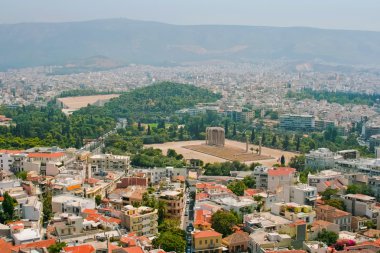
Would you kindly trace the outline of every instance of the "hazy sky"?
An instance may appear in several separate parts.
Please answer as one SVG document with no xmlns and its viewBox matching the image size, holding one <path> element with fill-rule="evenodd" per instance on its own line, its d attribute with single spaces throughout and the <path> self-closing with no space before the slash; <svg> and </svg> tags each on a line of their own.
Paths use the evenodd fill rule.
<svg viewBox="0 0 380 253">
<path fill-rule="evenodd" d="M 229 24 L 275 26 L 302 26 L 340 29 L 371 30 L 380 31 L 380 0 L 0 0 L 0 23 L 41 22 L 49 22 L 72 21 L 111 18 L 125 18 L 157 21 L 174 24 Z"/>
</svg>

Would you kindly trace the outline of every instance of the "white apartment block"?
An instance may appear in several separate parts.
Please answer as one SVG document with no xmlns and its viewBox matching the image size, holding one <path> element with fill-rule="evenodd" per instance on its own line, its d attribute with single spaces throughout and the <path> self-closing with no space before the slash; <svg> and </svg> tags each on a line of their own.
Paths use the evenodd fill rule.
<svg viewBox="0 0 380 253">
<path fill-rule="evenodd" d="M 305 155 L 305 168 L 318 169 L 316 170 L 326 169 L 330 169 L 334 168 L 335 160 L 335 154 L 332 152 L 327 148 L 318 148 L 320 149 L 310 151 L 310 153 Z"/>
<path fill-rule="evenodd" d="M 91 156 L 88 159 L 88 163 L 92 165 L 90 166 L 99 170 L 121 170 L 126 171 L 129 169 L 130 161 L 130 157 L 128 156 L 124 156 L 108 154 L 99 154 Z"/>
<path fill-rule="evenodd" d="M 36 196 L 29 196 L 26 201 L 22 206 L 22 215 L 23 219 L 27 219 L 31 221 L 38 221 L 39 223 L 42 214 L 42 210 L 43 210 L 42 204 Z"/>
<path fill-rule="evenodd" d="M 95 207 L 95 203 L 94 199 L 90 199 L 78 197 L 66 194 L 62 194 L 64 195 L 53 196 L 52 201 L 52 211 L 55 213 L 69 213 L 78 215 L 85 209 L 94 209 Z"/>
<path fill-rule="evenodd" d="M 285 202 L 292 202 L 296 203 L 300 205 L 307 205 L 314 206 L 317 198 L 317 188 L 313 186 L 310 186 L 306 184 L 299 184 L 297 185 L 288 185 L 284 187 L 285 193 Z"/>
</svg>

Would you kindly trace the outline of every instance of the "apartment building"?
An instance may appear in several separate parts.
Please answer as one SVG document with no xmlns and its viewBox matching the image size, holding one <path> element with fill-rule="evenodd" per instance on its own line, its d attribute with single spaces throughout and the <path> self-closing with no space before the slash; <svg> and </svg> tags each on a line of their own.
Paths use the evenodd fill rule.
<svg viewBox="0 0 380 253">
<path fill-rule="evenodd" d="M 108 154 L 98 154 L 96 155 L 90 156 L 88 159 L 88 163 L 91 164 L 91 167 L 96 170 L 119 170 L 126 171 L 129 169 L 130 161 L 130 157 L 128 156 L 124 156 Z"/>
<path fill-rule="evenodd" d="M 313 209 L 313 207 L 308 205 L 300 205 L 296 203 L 274 203 L 272 206 L 271 213 L 285 218 L 289 220 L 294 221 L 302 220 L 308 224 L 312 224 L 316 217 L 316 213 Z"/>
<path fill-rule="evenodd" d="M 23 219 L 27 219 L 31 221 L 40 221 L 42 214 L 42 208 L 43 210 L 42 204 L 39 200 L 37 196 L 29 196 L 26 201 L 22 206 L 22 217 Z"/>
<path fill-rule="evenodd" d="M 94 199 L 90 199 L 74 196 L 67 194 L 62 195 L 53 196 L 52 199 L 52 211 L 55 213 L 69 213 L 78 215 L 85 209 L 94 209 L 95 207 L 95 203 Z"/>
<path fill-rule="evenodd" d="M 284 186 L 285 198 L 285 202 L 293 202 L 302 205 L 306 205 L 315 206 L 315 202 L 317 199 L 317 188 L 313 186 L 310 186 L 306 184 L 298 184 L 296 185 L 286 185 Z"/>
<path fill-rule="evenodd" d="M 172 167 L 158 168 L 155 168 L 157 167 L 149 169 L 145 168 L 143 169 L 139 169 L 137 168 L 133 170 L 133 174 L 134 176 L 144 174 L 148 179 L 148 183 L 154 185 L 158 184 L 163 181 L 168 181 L 172 179 L 173 177 L 178 176 L 182 176 L 186 177 L 187 175 L 187 169 L 185 168 L 176 168 Z"/>
<path fill-rule="evenodd" d="M 279 200 L 283 200 L 285 199 L 285 195 L 284 186 L 289 185 L 293 185 L 296 181 L 295 174 L 296 176 L 296 170 L 293 168 L 281 167 L 275 168 L 275 167 L 268 170 L 268 191 L 275 192 L 277 195 L 277 199 Z"/>
<path fill-rule="evenodd" d="M 314 129 L 315 127 L 315 117 L 311 115 L 304 115 L 288 114 L 284 114 L 286 115 L 282 115 L 279 117 L 280 123 L 280 128 L 282 128 L 286 130 L 303 131 L 310 131 Z"/>
<path fill-rule="evenodd" d="M 321 192 L 321 186 L 318 185 L 328 182 L 331 182 L 337 179 L 342 177 L 342 173 L 340 172 L 335 171 L 331 170 L 323 170 L 316 174 L 313 174 L 309 173 L 308 176 L 308 185 L 315 187 L 317 187 L 317 191 L 320 192 Z"/>
<path fill-rule="evenodd" d="M 166 203 L 167 209 L 167 216 L 169 217 L 173 217 L 177 218 L 181 217 L 183 211 L 184 205 L 185 207 L 183 193 L 181 190 L 167 190 L 160 193 L 159 200 L 160 200 Z"/>
<path fill-rule="evenodd" d="M 281 234 L 274 232 L 268 233 L 264 231 L 257 231 L 256 233 L 252 233 L 250 236 L 251 239 L 249 243 L 249 248 L 251 253 L 263 253 L 267 252 L 271 250 L 288 250 L 289 247 L 291 247 L 292 240 L 290 236 L 286 234 Z"/>
<path fill-rule="evenodd" d="M 305 156 L 305 168 L 309 168 L 319 170 L 331 169 L 334 168 L 335 160 L 335 154 L 327 148 L 320 148 L 316 150 L 312 150 L 307 154 Z"/>
<path fill-rule="evenodd" d="M 16 157 L 23 153 L 23 151 L 21 150 L 6 150 L 2 149 L 4 150 L 0 150 L 0 171 L 9 172 L 10 172 L 11 169 Z"/>
<path fill-rule="evenodd" d="M 192 233 L 192 252 L 197 253 L 199 252 L 204 253 L 210 252 L 215 253 L 221 253 L 222 251 L 222 234 L 212 230 L 208 230 L 206 231 L 196 231 Z"/>
<path fill-rule="evenodd" d="M 354 216 L 365 216 L 370 218 L 371 219 L 376 220 L 379 214 L 379 208 L 376 208 L 376 199 L 373 197 L 361 194 L 348 194 L 341 196 L 341 198 L 344 202 L 346 206 L 347 211 L 351 213 Z"/>
<path fill-rule="evenodd" d="M 158 219 L 157 210 L 149 207 L 142 206 L 137 208 L 130 205 L 124 207 L 121 214 L 121 225 L 126 228 L 129 232 L 133 232 L 140 236 L 148 236 L 146 237 L 155 236 L 158 232 L 158 228 L 157 230 L 158 225 L 157 220 Z"/>
<path fill-rule="evenodd" d="M 318 206 L 317 206 L 315 210 L 316 210 L 317 219 L 327 221 L 339 225 L 341 231 L 350 231 L 351 229 L 351 220 L 352 216 L 351 213 L 346 212 L 338 209 L 334 207 L 327 205 L 320 205 Z"/>
<path fill-rule="evenodd" d="M 253 173 L 255 180 L 257 189 L 267 189 L 268 187 L 268 169 L 270 168 L 263 166 L 256 166 L 254 169 Z"/>
</svg>

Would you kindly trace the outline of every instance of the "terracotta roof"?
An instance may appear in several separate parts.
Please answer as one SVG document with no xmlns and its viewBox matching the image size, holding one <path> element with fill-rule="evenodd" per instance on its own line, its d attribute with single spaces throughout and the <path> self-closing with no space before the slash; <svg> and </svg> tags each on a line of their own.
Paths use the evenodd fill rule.
<svg viewBox="0 0 380 253">
<path fill-rule="evenodd" d="M 61 152 L 58 152 L 54 153 L 30 153 L 29 152 L 28 157 L 33 158 L 57 158 L 61 157 L 65 155 L 65 153 Z"/>
<path fill-rule="evenodd" d="M 292 174 L 296 172 L 296 169 L 288 167 L 280 167 L 276 168 L 273 168 L 268 170 L 268 175 L 271 176 L 284 176 Z"/>
<path fill-rule="evenodd" d="M 196 200 L 201 200 L 208 199 L 209 198 L 209 194 L 208 193 L 200 192 L 201 193 L 197 193 L 196 196 Z"/>
<path fill-rule="evenodd" d="M 248 189 L 244 190 L 244 195 L 251 196 L 255 195 L 255 194 L 263 192 L 261 189 Z"/>
<path fill-rule="evenodd" d="M 42 248 L 46 248 L 55 243 L 56 243 L 56 240 L 54 239 L 49 239 L 47 240 L 43 240 L 35 242 L 14 246 L 11 248 L 14 252 L 15 251 L 22 249 L 33 248 L 38 248 L 38 249 Z"/>
<path fill-rule="evenodd" d="M 121 238 L 120 241 L 120 242 L 129 246 L 129 247 L 136 246 L 137 244 L 135 239 L 130 237 L 125 237 L 125 236 Z"/>
<path fill-rule="evenodd" d="M 350 213 L 346 212 L 331 206 L 327 205 L 321 205 L 316 208 L 318 208 L 328 211 L 332 211 L 331 214 L 331 215 L 333 218 L 337 218 L 346 216 L 351 215 Z"/>
<path fill-rule="evenodd" d="M 82 213 L 89 214 L 96 214 L 97 212 L 97 210 L 93 209 L 86 209 L 82 210 Z"/>
<path fill-rule="evenodd" d="M 137 246 L 125 248 L 122 249 L 128 253 L 144 253 L 144 251 L 140 248 L 142 247 Z"/>
<path fill-rule="evenodd" d="M 1 149 L 0 152 L 1 153 L 16 154 L 22 153 L 24 151 L 22 150 L 11 150 Z"/>
<path fill-rule="evenodd" d="M 228 245 L 241 244 L 249 241 L 250 239 L 248 233 L 242 231 L 238 231 L 234 233 L 224 238 L 223 237 L 223 242 L 227 244 Z"/>
<path fill-rule="evenodd" d="M 11 253 L 12 243 L 9 243 L 5 241 L 6 240 L 0 238 L 0 247 L 2 251 L 0 252 L 5 253 Z"/>
<path fill-rule="evenodd" d="M 94 213 L 93 214 L 89 214 L 87 218 L 86 216 L 86 220 L 91 220 L 96 222 L 101 221 L 108 223 L 115 223 L 120 224 L 121 222 L 121 220 L 116 218 L 105 216 L 101 215 L 103 214 Z"/>
<path fill-rule="evenodd" d="M 209 231 L 203 231 L 195 232 L 193 235 L 195 239 L 200 238 L 213 237 L 219 236 L 223 235 L 217 232 L 212 230 L 207 230 Z"/>
<path fill-rule="evenodd" d="M 195 211 L 194 224 L 200 224 L 198 225 L 205 224 L 209 224 L 211 222 L 211 218 L 212 212 L 208 210 L 204 210 L 200 209 Z"/>
<path fill-rule="evenodd" d="M 72 246 L 66 247 L 64 248 L 64 252 L 69 253 L 93 253 L 95 252 L 95 248 L 91 245 L 81 245 L 77 246 Z"/>
</svg>

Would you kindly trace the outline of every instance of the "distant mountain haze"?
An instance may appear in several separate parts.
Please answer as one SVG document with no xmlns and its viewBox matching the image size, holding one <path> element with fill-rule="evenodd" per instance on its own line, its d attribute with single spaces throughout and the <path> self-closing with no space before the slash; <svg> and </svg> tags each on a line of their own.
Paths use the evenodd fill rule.
<svg viewBox="0 0 380 253">
<path fill-rule="evenodd" d="M 308 61 L 319 60 L 332 63 L 349 64 L 380 65 L 380 32 L 333 30 L 329 30 L 309 28 L 285 28 L 242 26 L 210 25 L 184 26 L 142 21 L 136 21 L 125 19 L 110 19 L 81 22 L 59 23 L 29 23 L 0 25 L 0 69 L 45 65 L 61 65 L 93 57 L 105 57 L 124 64 L 132 63 L 143 64 L 178 64 L 191 61 L 222 60 L 235 61 L 250 61 L 279 59 Z"/>
</svg>

